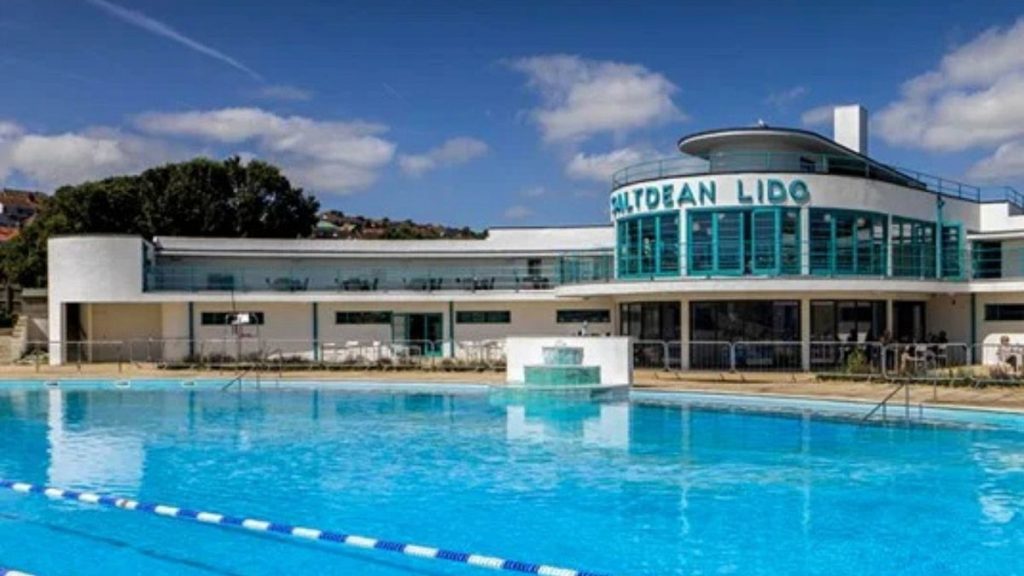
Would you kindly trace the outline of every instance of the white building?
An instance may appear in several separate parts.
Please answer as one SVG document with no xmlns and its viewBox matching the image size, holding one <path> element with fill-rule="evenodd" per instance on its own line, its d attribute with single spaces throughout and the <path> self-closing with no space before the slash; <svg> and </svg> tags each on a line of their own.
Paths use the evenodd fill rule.
<svg viewBox="0 0 1024 576">
<path fill-rule="evenodd" d="M 861 107 L 837 108 L 835 139 L 801 130 L 761 127 L 715 130 L 681 138 L 681 157 L 626 167 L 614 176 L 610 199 L 611 227 L 493 229 L 486 240 L 390 241 L 211 239 L 84 236 L 54 238 L 49 245 L 50 341 L 164 342 L 150 356 L 168 359 L 206 353 L 219 344 L 224 354 L 276 350 L 315 359 L 355 342 L 402 343 L 426 354 L 458 355 L 458 342 L 493 340 L 509 335 L 569 335 L 585 329 L 592 334 L 619 334 L 670 343 L 649 351 L 686 367 L 721 367 L 721 342 L 747 342 L 746 352 L 732 363 L 805 369 L 837 361 L 827 343 L 870 343 L 889 337 L 899 342 L 925 341 L 930 333 L 967 346 L 995 342 L 1003 333 L 1024 342 L 1024 197 L 1011 189 L 984 189 L 888 166 L 866 156 L 866 114 Z M 235 311 L 252 313 L 259 325 L 239 328 L 224 325 Z M 66 348 L 51 345 L 51 363 L 62 363 Z M 102 347 L 76 353 L 102 356 Z"/>
</svg>

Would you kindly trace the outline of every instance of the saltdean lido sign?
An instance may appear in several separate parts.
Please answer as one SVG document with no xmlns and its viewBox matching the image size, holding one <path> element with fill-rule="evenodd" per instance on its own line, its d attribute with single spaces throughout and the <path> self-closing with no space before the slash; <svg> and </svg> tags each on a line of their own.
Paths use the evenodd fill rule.
<svg viewBox="0 0 1024 576">
<path fill-rule="evenodd" d="M 753 182 L 737 179 L 730 191 L 718 187 L 719 180 L 691 180 L 675 183 L 643 186 L 617 191 L 611 197 L 611 215 L 615 217 L 628 214 L 702 206 L 718 206 L 720 198 L 723 205 L 779 205 L 790 204 L 803 205 L 810 201 L 810 189 L 803 180 L 794 179 L 787 182 L 780 179 L 757 179 Z"/>
</svg>

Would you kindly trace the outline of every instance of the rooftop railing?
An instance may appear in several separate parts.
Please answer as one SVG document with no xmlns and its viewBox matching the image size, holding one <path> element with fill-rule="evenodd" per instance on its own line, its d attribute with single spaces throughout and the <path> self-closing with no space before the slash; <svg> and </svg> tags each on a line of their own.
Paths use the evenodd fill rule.
<svg viewBox="0 0 1024 576">
<path fill-rule="evenodd" d="M 767 172 L 824 174 L 862 177 L 920 189 L 944 196 L 975 202 L 1006 202 L 1024 209 L 1024 195 L 1010 187 L 980 187 L 912 170 L 882 165 L 852 156 L 776 151 L 717 152 L 706 159 L 688 156 L 653 160 L 629 166 L 614 173 L 612 177 L 612 189 L 644 181 L 663 178 L 745 172 Z"/>
<path fill-rule="evenodd" d="M 425 292 L 460 291 L 465 292 L 550 290 L 564 284 L 608 282 L 613 278 L 612 256 L 582 256 L 566 256 L 539 264 L 475 266 L 460 266 L 449 262 L 432 266 L 390 266 L 386 264 L 360 265 L 345 264 L 336 266 L 306 265 L 254 267 L 231 267 L 214 265 L 186 265 L 174 263 L 157 263 L 145 272 L 145 291 L 163 291 L 186 292 L 209 291 L 244 292 L 305 292 L 309 291 L 361 293 L 386 292 Z"/>
</svg>

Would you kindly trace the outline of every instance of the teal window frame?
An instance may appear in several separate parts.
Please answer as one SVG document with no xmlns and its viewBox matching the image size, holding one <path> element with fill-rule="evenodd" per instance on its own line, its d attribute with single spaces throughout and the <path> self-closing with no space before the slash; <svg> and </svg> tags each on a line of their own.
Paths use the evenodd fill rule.
<svg viewBox="0 0 1024 576">
<path fill-rule="evenodd" d="M 936 258 L 937 233 L 938 227 L 935 222 L 899 216 L 893 216 L 891 224 L 890 239 L 893 263 L 891 273 L 892 277 L 913 278 L 936 278 L 937 265 Z M 909 234 L 905 233 L 909 226 Z"/>
<path fill-rule="evenodd" d="M 633 278 L 676 277 L 681 275 L 680 244 L 680 212 L 674 210 L 649 213 L 622 218 L 616 221 L 616 267 L 617 277 L 625 279 Z M 651 238 L 653 243 L 648 252 L 644 246 L 644 238 Z"/>
<path fill-rule="evenodd" d="M 962 223 L 956 222 L 942 224 L 940 231 L 940 259 L 939 263 L 941 279 L 964 279 L 966 275 L 964 256 L 965 250 L 965 236 Z"/>
<path fill-rule="evenodd" d="M 809 236 L 808 241 L 809 271 L 812 276 L 886 276 L 888 271 L 888 244 L 890 236 L 887 216 L 877 212 L 843 209 L 820 208 L 811 208 L 808 212 L 808 222 Z M 857 226 L 858 220 L 864 218 L 869 225 L 866 229 L 872 232 L 869 238 L 860 239 L 861 228 Z M 843 242 L 844 238 L 840 236 L 840 223 L 852 223 L 849 230 L 848 242 Z M 821 224 L 827 225 L 824 243 L 820 243 L 821 236 L 817 233 L 822 230 Z M 875 235 L 876 230 L 881 232 L 880 236 Z"/>
<path fill-rule="evenodd" d="M 747 275 L 766 276 L 799 275 L 801 271 L 801 212 L 799 208 L 787 207 L 729 207 L 692 209 L 687 211 L 687 276 L 740 276 Z M 792 228 L 788 241 L 782 232 L 791 222 Z"/>
</svg>

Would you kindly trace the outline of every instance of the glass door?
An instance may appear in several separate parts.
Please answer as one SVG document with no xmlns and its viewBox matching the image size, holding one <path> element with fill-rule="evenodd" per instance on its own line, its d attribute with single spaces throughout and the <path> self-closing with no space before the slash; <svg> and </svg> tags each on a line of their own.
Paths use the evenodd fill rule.
<svg viewBox="0 0 1024 576">
<path fill-rule="evenodd" d="M 434 356 L 440 356 L 443 352 L 443 315 L 439 313 L 412 313 L 408 314 L 394 314 L 392 322 L 393 341 L 407 347 L 413 355 Z"/>
</svg>

